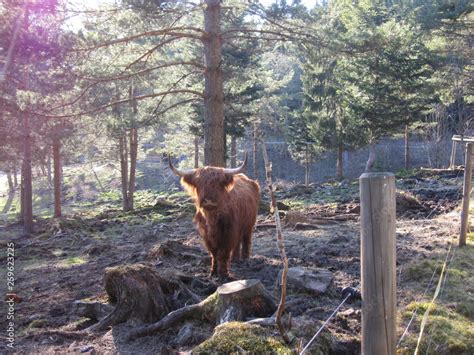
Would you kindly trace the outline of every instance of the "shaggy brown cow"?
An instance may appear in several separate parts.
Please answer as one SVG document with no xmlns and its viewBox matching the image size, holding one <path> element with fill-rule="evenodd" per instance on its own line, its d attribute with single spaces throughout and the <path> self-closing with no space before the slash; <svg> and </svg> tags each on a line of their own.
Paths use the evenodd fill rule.
<svg viewBox="0 0 474 355">
<path fill-rule="evenodd" d="M 247 155 L 243 164 L 239 168 L 230 169 L 208 166 L 202 168 L 187 170 L 182 170 L 175 168 L 169 159 L 169 165 L 172 171 L 181 178 L 181 184 L 195 200 L 196 210 L 194 221 L 201 236 L 212 258 L 211 275 L 228 276 L 231 253 L 233 261 L 238 261 L 249 257 L 251 245 L 251 237 L 256 220 L 257 213 L 260 196 L 259 184 L 241 173 L 247 164 Z"/>
</svg>

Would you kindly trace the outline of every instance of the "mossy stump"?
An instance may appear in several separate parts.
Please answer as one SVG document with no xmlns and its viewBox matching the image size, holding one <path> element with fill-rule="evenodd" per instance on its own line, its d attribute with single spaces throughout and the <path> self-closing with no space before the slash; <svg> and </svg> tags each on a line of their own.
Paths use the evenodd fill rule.
<svg viewBox="0 0 474 355">
<path fill-rule="evenodd" d="M 114 307 L 112 311 L 104 317 L 100 314 L 87 314 L 88 318 L 101 320 L 88 329 L 92 331 L 99 331 L 111 326 L 128 321 L 136 323 L 150 323 L 158 321 L 167 315 L 173 310 L 183 306 L 187 302 L 196 302 L 200 299 L 179 280 L 179 275 L 172 273 L 160 273 L 151 267 L 141 264 L 134 264 L 106 269 L 104 278 L 105 288 L 108 295 L 110 304 Z M 101 310 L 105 308 L 96 306 L 87 310 Z"/>
</svg>

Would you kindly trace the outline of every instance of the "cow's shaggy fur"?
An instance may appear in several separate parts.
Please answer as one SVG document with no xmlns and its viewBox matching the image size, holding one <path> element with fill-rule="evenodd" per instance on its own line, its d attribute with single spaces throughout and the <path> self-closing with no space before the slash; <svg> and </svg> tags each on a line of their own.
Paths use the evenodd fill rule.
<svg viewBox="0 0 474 355">
<path fill-rule="evenodd" d="M 212 167 L 197 168 L 194 174 L 185 175 L 181 179 L 182 185 L 195 200 L 196 212 L 194 219 L 200 234 L 212 258 L 211 271 L 212 275 L 228 276 L 231 255 L 233 262 L 248 258 L 250 254 L 252 232 L 255 224 L 260 197 L 260 191 L 258 183 L 243 174 L 232 175 L 224 172 L 222 168 Z"/>
</svg>

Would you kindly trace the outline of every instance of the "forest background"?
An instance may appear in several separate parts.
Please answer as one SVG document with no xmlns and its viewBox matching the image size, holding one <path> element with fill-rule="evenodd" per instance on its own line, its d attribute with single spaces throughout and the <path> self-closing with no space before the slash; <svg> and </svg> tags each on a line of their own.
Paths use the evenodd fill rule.
<svg viewBox="0 0 474 355">
<path fill-rule="evenodd" d="M 0 168 L 11 192 L 19 186 L 20 196 L 4 195 L 5 206 L 25 223 L 25 232 L 33 229 L 33 203 L 48 195 L 56 217 L 61 216 L 63 201 L 74 200 L 74 194 L 86 194 L 85 173 L 94 174 L 94 191 L 120 201 L 124 210 L 133 210 L 135 190 L 168 189 L 171 181 L 163 158 L 170 155 L 182 168 L 202 165 L 233 166 L 249 152 L 249 175 L 262 179 L 264 173 L 259 148 L 262 141 L 267 142 L 276 178 L 306 183 L 357 176 L 365 170 L 393 170 L 421 166 L 442 167 L 448 163 L 451 135 L 470 135 L 472 128 L 472 3 L 466 0 L 406 1 L 353 1 L 341 0 L 310 2 L 280 0 L 273 3 L 253 1 L 124 1 L 93 3 L 86 9 L 71 2 L 51 0 L 18 2 L 4 0 L 1 5 L 0 71 Z M 106 184 L 97 175 L 102 168 L 120 176 L 114 183 Z M 46 176 L 47 186 L 36 186 L 33 182 L 38 176 Z M 64 185 L 69 183 L 74 189 L 66 191 Z"/>
</svg>

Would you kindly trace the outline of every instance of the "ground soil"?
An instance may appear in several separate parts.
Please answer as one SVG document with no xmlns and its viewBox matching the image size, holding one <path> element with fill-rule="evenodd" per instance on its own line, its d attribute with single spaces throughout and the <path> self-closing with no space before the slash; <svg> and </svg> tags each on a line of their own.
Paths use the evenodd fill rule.
<svg viewBox="0 0 474 355">
<path fill-rule="evenodd" d="M 111 211 L 95 217 L 80 216 L 70 217 L 59 223 L 48 220 L 38 221 L 33 237 L 23 237 L 20 225 L 5 225 L 0 228 L 0 242 L 4 251 L 8 241 L 15 241 L 15 291 L 22 301 L 15 306 L 16 337 L 15 352 L 20 353 L 62 354 L 66 352 L 140 354 L 171 353 L 176 350 L 189 350 L 210 336 L 213 330 L 211 325 L 192 323 L 193 336 L 181 345 L 177 335 L 184 324 L 159 334 L 128 342 L 123 337 L 137 324 L 122 324 L 96 334 L 87 334 L 80 331 L 93 323 L 88 320 L 79 318 L 71 313 L 73 301 L 84 299 L 107 301 L 102 281 L 105 268 L 130 263 L 146 263 L 160 270 L 174 270 L 200 280 L 201 289 L 195 291 L 202 297 L 210 294 L 222 281 L 209 277 L 210 260 L 191 221 L 192 215 L 188 213 L 172 215 L 167 220 L 159 222 L 147 220 L 148 211 L 136 212 L 134 221 L 118 218 L 120 211 Z M 327 294 L 320 296 L 289 292 L 286 311 L 292 315 L 293 331 L 304 345 L 322 322 L 340 302 L 342 289 L 348 286 L 360 287 L 360 255 L 359 224 L 357 217 L 320 224 L 309 230 L 296 230 L 290 225 L 284 227 L 285 244 L 290 266 L 324 267 L 334 273 L 334 281 Z M 398 306 L 412 302 L 417 295 L 410 284 L 404 282 L 404 270 L 407 264 L 426 259 L 441 260 L 459 227 L 458 211 L 452 209 L 459 204 L 459 184 L 444 184 L 437 177 L 435 185 L 444 192 L 412 194 L 417 200 L 398 212 L 397 231 Z M 273 229 L 257 229 L 253 238 L 252 257 L 247 261 L 232 265 L 231 272 L 234 279 L 259 278 L 268 290 L 273 291 L 281 263 Z M 331 353 L 358 353 L 360 346 L 360 300 L 344 306 L 327 328 L 333 342 Z M 315 204 L 300 211 L 306 218 L 327 217 L 358 213 L 358 201 L 354 200 L 346 203 Z M 156 253 L 158 245 L 172 241 L 189 249 L 185 256 Z M 271 216 L 261 214 L 257 224 L 272 223 Z M 7 325 L 3 316 L 0 322 L 2 346 Z M 2 253 L 1 263 L 6 264 L 5 253 Z M 8 348 L 0 348 L 0 352 L 6 352 Z"/>
</svg>

